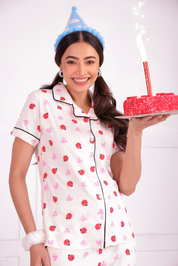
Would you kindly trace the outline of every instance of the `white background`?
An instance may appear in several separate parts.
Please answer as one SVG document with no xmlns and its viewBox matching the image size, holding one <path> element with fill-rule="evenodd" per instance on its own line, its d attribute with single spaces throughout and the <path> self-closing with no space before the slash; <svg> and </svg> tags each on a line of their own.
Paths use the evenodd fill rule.
<svg viewBox="0 0 178 266">
<path fill-rule="evenodd" d="M 57 37 L 65 28 L 73 5 L 77 6 L 79 14 L 89 26 L 97 29 L 104 37 L 106 45 L 105 52 L 105 61 L 102 67 L 103 76 L 111 88 L 118 103 L 118 107 L 122 112 L 122 104 L 127 96 L 139 96 L 147 94 L 141 56 L 136 44 L 135 18 L 133 16 L 133 6 L 138 6 L 138 1 L 132 0 L 92 0 L 88 1 L 74 0 L 0 0 L 0 75 L 1 79 L 0 116 L 0 229 L 0 266 L 23 266 L 29 265 L 29 254 L 23 251 L 20 244 L 20 239 L 24 236 L 24 232 L 20 224 L 9 194 L 8 177 L 13 139 L 10 133 L 19 115 L 28 93 L 39 88 L 42 84 L 51 83 L 58 69 L 54 62 L 54 51 L 53 46 Z M 146 129 L 143 135 L 142 156 L 142 176 L 135 193 L 125 200 L 136 235 L 138 250 L 138 261 L 137 266 L 178 266 L 178 198 L 177 194 L 178 182 L 178 116 L 172 116 L 165 123 Z M 141 10 L 145 17 L 141 22 L 146 30 L 144 41 L 148 59 L 154 96 L 158 92 L 173 92 L 178 95 L 178 69 L 177 65 L 178 59 L 178 0 L 148 0 Z M 41 213 L 39 205 L 39 184 L 36 166 L 31 164 L 27 177 L 30 199 L 38 228 L 41 228 Z"/>
</svg>

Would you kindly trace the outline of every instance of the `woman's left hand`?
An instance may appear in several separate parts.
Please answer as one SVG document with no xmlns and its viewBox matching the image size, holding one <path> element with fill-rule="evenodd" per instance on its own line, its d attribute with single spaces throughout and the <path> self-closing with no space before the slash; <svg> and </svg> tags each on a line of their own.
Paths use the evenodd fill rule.
<svg viewBox="0 0 178 266">
<path fill-rule="evenodd" d="M 140 118 L 136 118 L 134 117 L 130 119 L 129 124 L 129 128 L 133 130 L 137 133 L 141 133 L 143 129 L 144 129 L 153 125 L 155 125 L 166 120 L 170 115 L 169 114 L 167 115 L 163 115 L 147 116 Z"/>
</svg>

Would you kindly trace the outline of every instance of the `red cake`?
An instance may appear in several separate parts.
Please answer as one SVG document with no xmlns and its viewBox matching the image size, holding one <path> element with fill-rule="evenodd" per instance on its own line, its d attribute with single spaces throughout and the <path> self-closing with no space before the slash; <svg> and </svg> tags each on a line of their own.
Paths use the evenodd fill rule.
<svg viewBox="0 0 178 266">
<path fill-rule="evenodd" d="M 126 116 L 143 114 L 156 113 L 178 110 L 178 95 L 174 95 L 174 93 L 159 93 L 155 96 L 149 95 L 141 96 L 141 98 L 137 98 L 137 96 L 129 97 L 126 98 L 128 99 L 124 101 L 124 113 Z"/>
</svg>

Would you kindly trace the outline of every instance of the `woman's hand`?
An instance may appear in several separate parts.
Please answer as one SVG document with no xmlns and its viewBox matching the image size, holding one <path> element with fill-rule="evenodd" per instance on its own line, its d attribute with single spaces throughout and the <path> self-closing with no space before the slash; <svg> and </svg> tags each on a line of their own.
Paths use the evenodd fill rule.
<svg viewBox="0 0 178 266">
<path fill-rule="evenodd" d="M 170 115 L 169 114 L 167 115 L 162 115 L 148 116 L 140 118 L 136 118 L 134 117 L 130 119 L 129 124 L 129 129 L 133 130 L 136 133 L 141 133 L 143 129 L 144 129 L 153 125 L 155 125 L 166 120 Z"/>
<path fill-rule="evenodd" d="M 37 244 L 33 246 L 32 246 L 30 250 L 30 254 L 31 262 L 30 266 L 42 266 L 40 265 L 46 266 L 50 266 L 50 261 L 48 252 L 46 247 L 42 244 Z"/>
</svg>

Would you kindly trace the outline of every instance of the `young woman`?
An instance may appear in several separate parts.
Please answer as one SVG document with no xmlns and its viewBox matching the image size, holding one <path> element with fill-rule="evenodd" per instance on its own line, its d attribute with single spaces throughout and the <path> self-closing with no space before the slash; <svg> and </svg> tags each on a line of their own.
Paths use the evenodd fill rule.
<svg viewBox="0 0 178 266">
<path fill-rule="evenodd" d="M 52 84 L 30 94 L 12 133 L 16 137 L 13 145 L 12 158 L 9 181 L 11 194 L 18 214 L 27 235 L 23 241 L 25 250 L 30 250 L 31 258 L 31 266 L 49 265 L 66 266 L 70 265 L 77 266 L 85 265 L 108 266 L 135 266 L 136 249 L 135 238 L 123 201 L 122 194 L 129 195 L 134 192 L 141 173 L 141 141 L 143 129 L 150 126 L 166 120 L 167 116 L 150 116 L 138 119 L 133 118 L 129 121 L 116 119 L 116 115 L 121 115 L 116 109 L 116 102 L 103 78 L 99 69 L 103 62 L 103 42 L 99 35 L 86 28 L 76 29 L 59 38 L 57 43 L 55 60 L 60 69 Z M 37 154 L 41 185 L 43 220 L 44 229 L 37 231 L 29 202 L 25 178 L 34 150 Z M 89 89 L 94 84 L 94 90 L 93 95 Z M 66 85 L 62 84 L 64 78 Z"/>
</svg>

